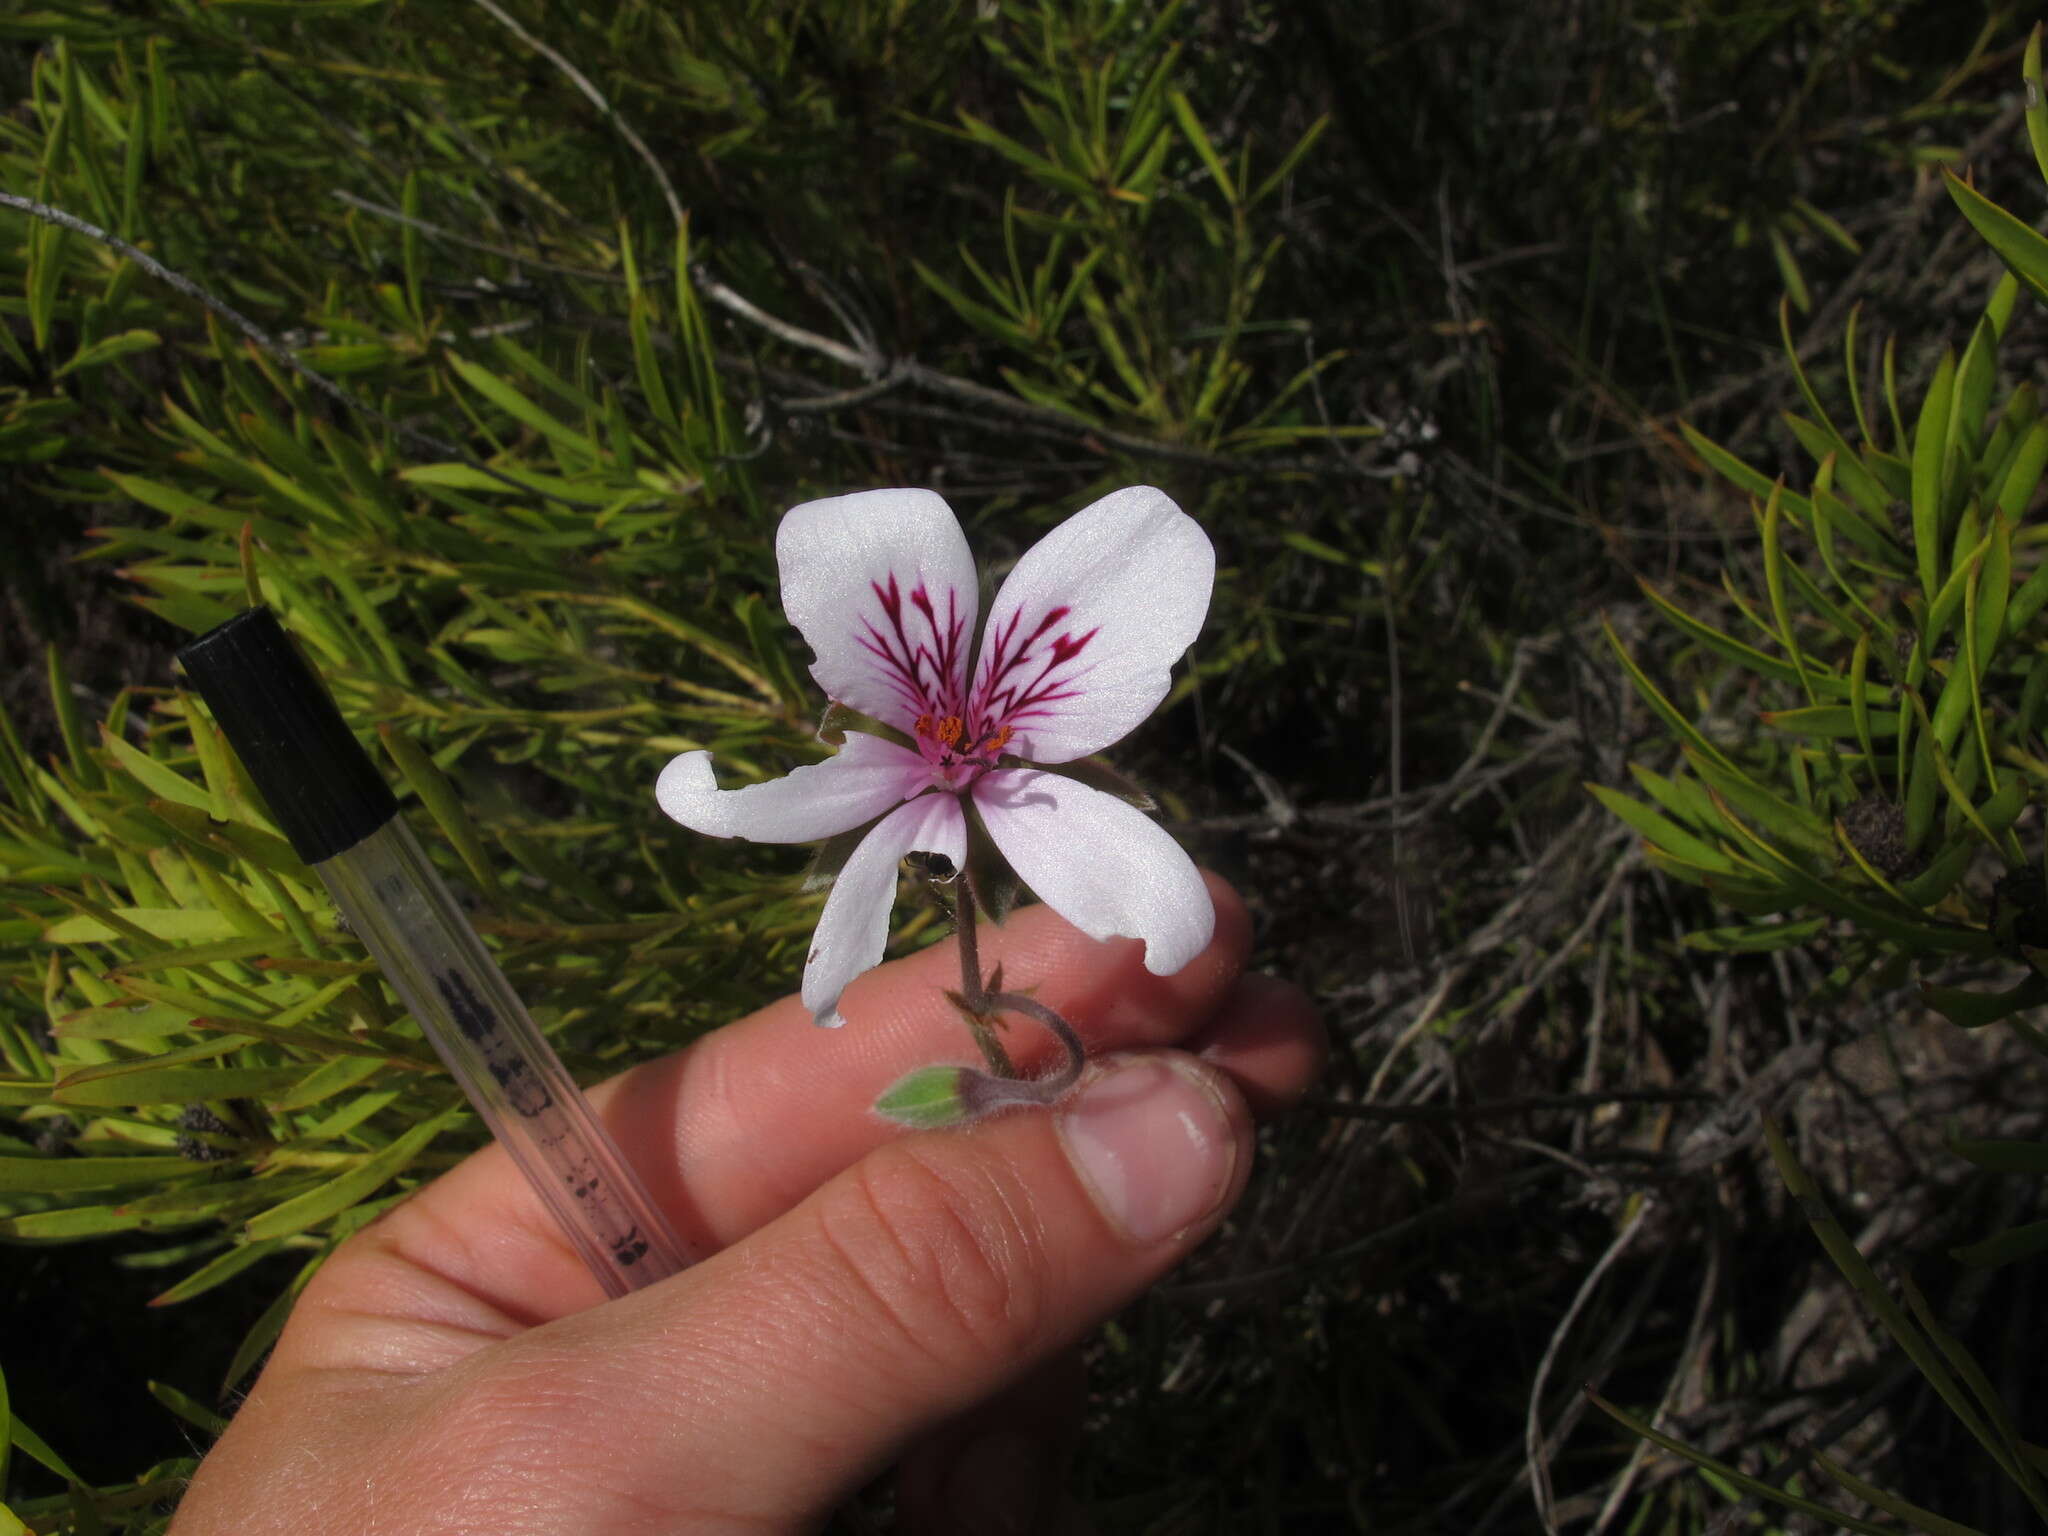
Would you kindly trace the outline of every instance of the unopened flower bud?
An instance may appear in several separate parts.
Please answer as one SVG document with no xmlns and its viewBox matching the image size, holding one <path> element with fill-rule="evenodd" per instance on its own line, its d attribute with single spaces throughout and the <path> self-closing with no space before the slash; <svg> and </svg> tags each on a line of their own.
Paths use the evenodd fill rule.
<svg viewBox="0 0 2048 1536">
<path fill-rule="evenodd" d="M 957 1066 L 931 1066 L 915 1070 L 901 1078 L 874 1102 L 875 1111 L 888 1119 L 916 1130 L 961 1125 L 976 1116 L 962 1090 L 972 1070 Z"/>
</svg>

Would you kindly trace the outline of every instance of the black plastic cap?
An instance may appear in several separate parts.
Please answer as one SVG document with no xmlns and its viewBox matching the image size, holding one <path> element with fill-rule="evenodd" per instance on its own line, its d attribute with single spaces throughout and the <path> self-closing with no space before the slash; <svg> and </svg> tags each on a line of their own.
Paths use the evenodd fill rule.
<svg viewBox="0 0 2048 1536">
<path fill-rule="evenodd" d="M 345 722 L 326 687 L 268 608 L 258 605 L 182 647 L 177 656 L 261 794 L 272 815 L 302 859 L 313 864 L 345 851 L 388 822 L 398 809 L 392 791 Z"/>
</svg>

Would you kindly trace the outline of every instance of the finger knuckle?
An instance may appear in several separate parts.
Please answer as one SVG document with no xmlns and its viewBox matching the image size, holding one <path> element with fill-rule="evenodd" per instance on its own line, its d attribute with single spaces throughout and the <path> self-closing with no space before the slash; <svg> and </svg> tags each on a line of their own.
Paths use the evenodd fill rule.
<svg viewBox="0 0 2048 1536">
<path fill-rule="evenodd" d="M 1028 1193 L 1006 1171 L 967 1159 L 938 1160 L 921 1150 L 898 1146 L 870 1158 L 855 1172 L 849 1204 L 829 1223 L 829 1235 L 856 1284 L 904 1342 L 920 1353 L 953 1365 L 967 1357 L 1010 1357 L 1037 1335 L 1047 1314 L 1051 1285 L 1043 1235 L 1032 1218 Z"/>
</svg>

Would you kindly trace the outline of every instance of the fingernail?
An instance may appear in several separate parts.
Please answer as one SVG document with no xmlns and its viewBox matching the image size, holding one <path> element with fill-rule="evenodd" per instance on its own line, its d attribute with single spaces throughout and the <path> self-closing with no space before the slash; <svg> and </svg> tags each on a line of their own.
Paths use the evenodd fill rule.
<svg viewBox="0 0 2048 1536">
<path fill-rule="evenodd" d="M 961 1455 L 947 1483 L 948 1503 L 960 1529 L 1020 1536 L 1036 1529 L 1039 1506 L 1048 1494 L 1049 1462 L 1041 1444 L 1013 1431 L 996 1431 L 972 1443 Z"/>
<path fill-rule="evenodd" d="M 1058 1118 L 1067 1153 L 1104 1214 L 1138 1243 L 1158 1242 L 1193 1225 L 1217 1210 L 1232 1181 L 1238 1143 L 1221 1099 L 1191 1062 L 1184 1070 L 1169 1057 L 1145 1056 L 1107 1064 L 1109 1069 L 1085 1084 Z"/>
</svg>

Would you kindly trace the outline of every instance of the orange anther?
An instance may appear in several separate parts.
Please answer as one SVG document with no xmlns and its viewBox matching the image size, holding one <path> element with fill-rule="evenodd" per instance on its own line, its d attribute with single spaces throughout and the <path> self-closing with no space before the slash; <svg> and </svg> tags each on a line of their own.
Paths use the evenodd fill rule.
<svg viewBox="0 0 2048 1536">
<path fill-rule="evenodd" d="M 993 754 L 999 752 L 1012 737 L 1012 728 L 1006 724 L 989 736 L 983 744 L 981 750 L 985 754 Z"/>
<path fill-rule="evenodd" d="M 939 741 L 948 747 L 957 746 L 963 733 L 964 723 L 959 716 L 949 715 L 939 719 L 934 733 Z"/>
<path fill-rule="evenodd" d="M 924 713 L 918 716 L 914 723 L 914 733 L 920 737 L 930 737 L 933 733 L 933 720 L 930 714 Z"/>
</svg>

